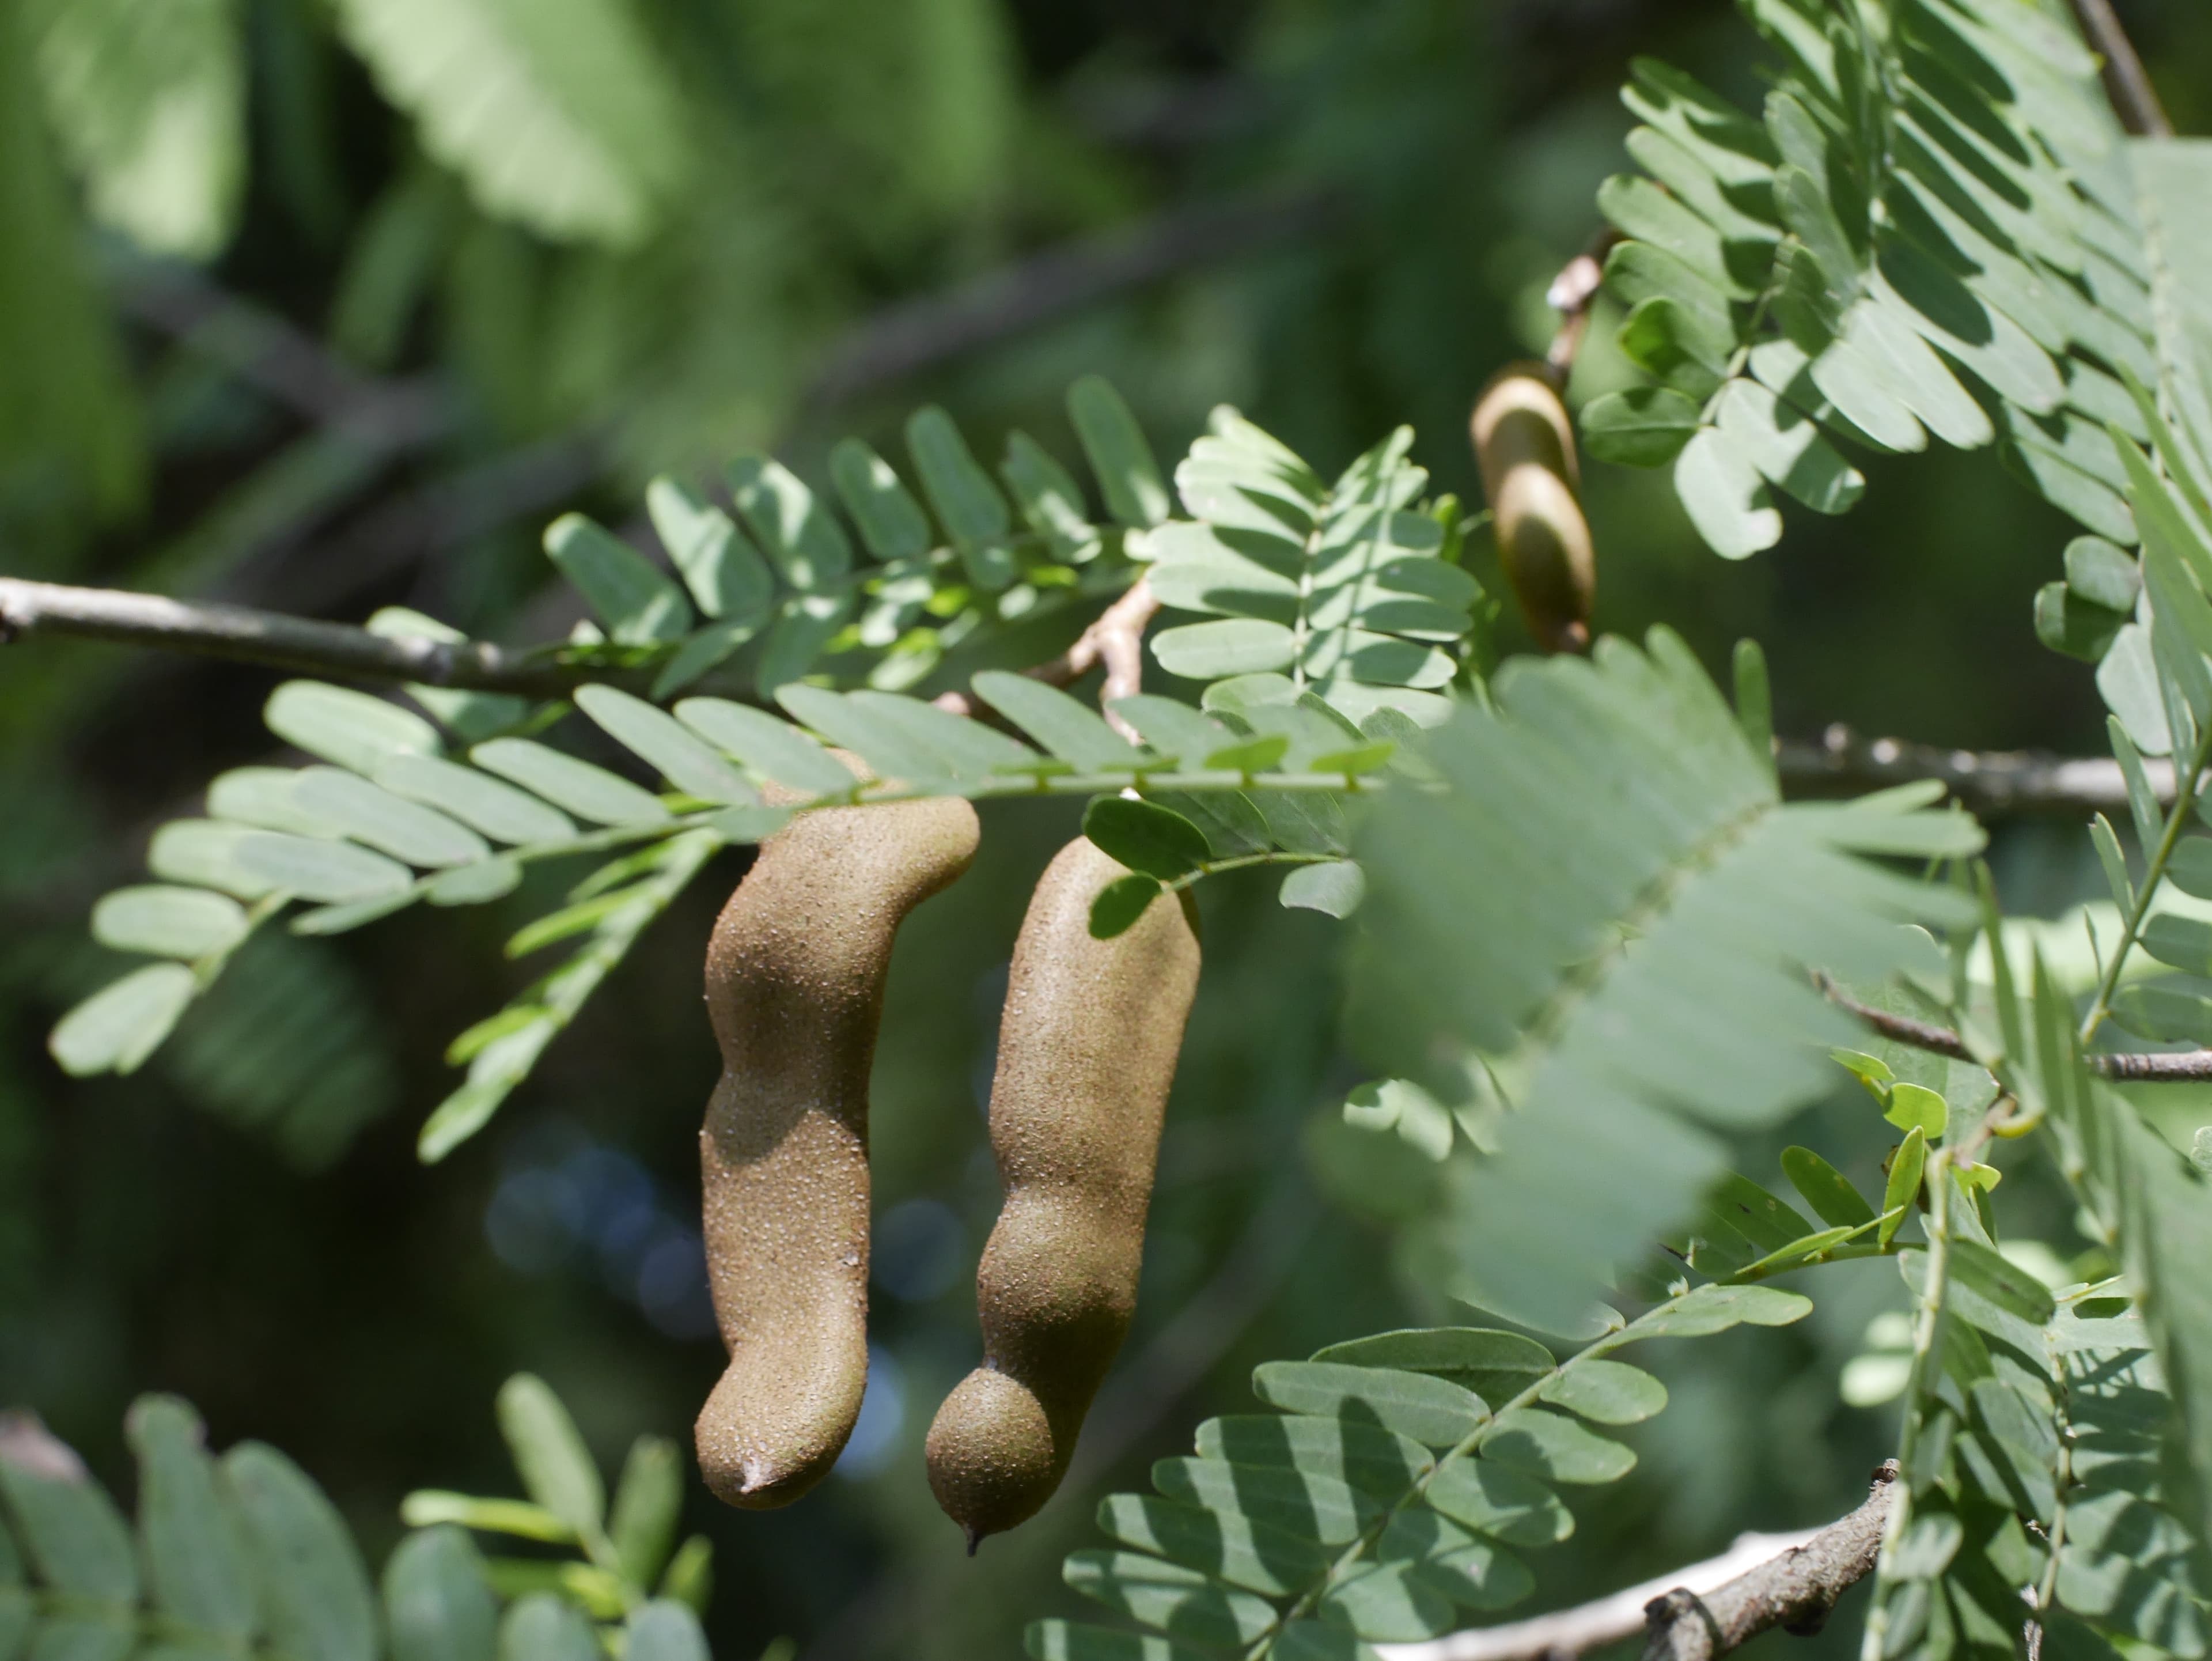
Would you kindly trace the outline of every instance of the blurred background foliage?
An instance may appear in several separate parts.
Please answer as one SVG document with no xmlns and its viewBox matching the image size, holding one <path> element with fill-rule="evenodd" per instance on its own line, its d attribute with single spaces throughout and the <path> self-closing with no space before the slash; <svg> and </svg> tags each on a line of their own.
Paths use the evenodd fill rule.
<svg viewBox="0 0 2212 1661">
<path fill-rule="evenodd" d="M 850 430 L 892 452 L 907 409 L 940 400 L 989 453 L 1017 422 L 1073 454 L 1059 394 L 1081 372 L 1110 374 L 1171 456 L 1228 400 L 1329 470 L 1403 419 L 1441 486 L 1480 500 L 1462 426 L 1480 383 L 1548 338 L 1546 285 L 1596 228 L 1595 186 L 1621 165 L 1619 88 L 1632 54 L 1662 55 L 1741 100 L 1758 95 L 1756 40 L 1721 0 L 0 0 L 0 568 L 15 575 L 240 600 L 348 620 L 404 603 L 495 639 L 545 639 L 572 622 L 535 540 L 566 507 L 629 525 L 641 480 L 764 447 L 817 479 L 829 441 Z M 143 1074 L 69 1083 L 42 1049 L 52 1017 L 112 970 L 82 933 L 89 901 L 138 867 L 145 835 L 219 768 L 264 757 L 262 672 L 46 641 L 0 658 L 0 1402 L 35 1407 L 112 1482 L 128 1471 L 118 1425 L 134 1393 L 172 1389 L 199 1404 L 216 1441 L 273 1440 L 325 1483 L 379 1554 L 409 1488 L 499 1484 L 504 1463 L 484 1402 L 520 1367 L 553 1380 L 607 1462 L 641 1430 L 682 1433 L 720 1366 L 699 1256 L 693 1132 L 716 1069 L 697 970 L 717 884 L 689 896 L 556 1050 L 500 1129 L 433 1172 L 413 1163 L 413 1123 L 446 1090 L 445 1037 L 519 984 L 497 910 L 409 916 L 337 943 L 263 940 Z M 971 1272 L 998 1202 L 981 1124 L 1007 955 L 1030 882 L 1076 821 L 1070 805 L 991 807 L 983 866 L 904 931 L 876 1078 L 876 1354 L 867 1409 L 837 1480 L 784 1514 L 688 1508 L 717 1546 L 716 1653 L 750 1657 L 787 1637 L 809 1658 L 1012 1654 L 1024 1621 L 1069 1605 L 1056 1570 L 1108 1479 L 1127 1487 L 1206 1413 L 1244 1409 L 1249 1366 L 1353 1334 L 1436 1317 L 1391 1270 L 1382 1229 L 1407 1175 L 1348 1159 L 1332 1110 L 1358 1075 L 1334 1050 L 1331 923 L 1231 880 L 1206 886 L 1208 962 L 1164 1145 L 1138 1326 L 1060 1499 L 969 1565 L 922 1481 L 921 1431 L 976 1350 Z M 1602 628 L 1674 622 L 1715 666 L 1739 635 L 1766 643 L 1786 734 L 1838 721 L 1947 745 L 2094 747 L 2102 718 L 2086 669 L 2034 650 L 2029 604 L 2071 531 L 1987 456 L 1948 453 L 1871 466 L 1867 504 L 1740 567 L 1703 552 L 1662 475 L 1593 470 Z M 1837 1268 L 1815 1320 L 1686 1351 L 1632 1489 L 1546 1564 L 1547 1602 L 1589 1595 L 1705 1552 L 1744 1527 L 1808 1523 L 1844 1506 L 1884 1445 L 1883 1413 L 1842 1406 L 1835 1381 L 1896 1281 Z M 2120 6 L 2184 131 L 2212 124 L 2212 13 L 2191 0 Z M 2076 834 L 2031 824 L 2002 834 L 1996 856 L 2014 908 L 2052 913 L 2089 891 Z M 1863 1180 L 1884 1141 L 1863 1102 L 1792 1130 Z M 1601 313 L 1572 387 L 1577 403 L 1620 382 Z"/>
</svg>

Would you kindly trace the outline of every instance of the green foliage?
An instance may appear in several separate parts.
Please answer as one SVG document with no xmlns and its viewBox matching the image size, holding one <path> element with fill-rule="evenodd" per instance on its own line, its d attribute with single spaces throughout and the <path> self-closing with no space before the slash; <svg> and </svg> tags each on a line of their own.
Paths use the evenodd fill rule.
<svg viewBox="0 0 2212 1661">
<path fill-rule="evenodd" d="M 538 1379 L 520 1374 L 501 1394 L 501 1420 L 534 1501 L 489 1500 L 429 1490 L 410 1495 L 403 1512 L 413 1528 L 386 1563 L 380 1603 L 357 1548 L 335 1507 L 312 1480 L 276 1449 L 248 1441 L 212 1457 L 198 1414 L 175 1396 L 143 1396 L 131 1408 L 125 1430 L 138 1465 L 136 1530 L 72 1451 L 29 1418 L 10 1423 L 0 1454 L 0 1653 L 46 1656 L 216 1655 L 266 1652 L 319 1661 L 493 1661 L 493 1657 L 591 1658 L 617 1648 L 648 1661 L 708 1661 L 698 1620 L 709 1580 L 703 1539 L 671 1554 L 681 1498 L 672 1444 L 644 1436 L 633 1447 L 615 1499 L 611 1538 L 601 1523 L 603 1489 L 564 1407 Z M 582 1561 L 481 1557 L 466 1529 L 586 1550 Z"/>
<path fill-rule="evenodd" d="M 664 794 L 519 733 L 557 717 L 512 699 L 410 687 L 425 716 L 361 692 L 309 681 L 280 685 L 264 712 L 270 731 L 325 764 L 234 770 L 209 786 L 206 817 L 162 826 L 148 855 L 158 883 L 117 890 L 94 909 L 94 935 L 112 948 L 159 958 L 94 994 L 55 1027 L 52 1052 L 72 1074 L 129 1073 L 143 1062 L 250 937 L 295 901 L 294 934 L 340 934 L 417 903 L 468 906 L 501 899 L 540 861 L 612 855 L 508 943 L 517 958 L 581 937 L 557 968 L 455 1040 L 447 1058 L 469 1075 L 422 1127 L 421 1154 L 435 1161 L 482 1128 L 645 930 L 723 846 L 758 841 L 807 806 L 940 795 L 1091 794 L 1127 788 L 1167 794 L 1170 803 L 1099 809 L 1174 828 L 1172 863 L 1134 831 L 1108 832 L 1111 852 L 1173 887 L 1253 863 L 1339 863 L 1349 848 L 1344 799 L 1379 787 L 1411 722 L 1371 698 L 1364 729 L 1301 678 L 1252 676 L 1214 688 L 1211 715 L 1156 696 L 1120 700 L 1115 713 L 1146 741 L 1133 745 L 1082 702 L 1041 681 L 993 670 L 974 677 L 975 694 L 1035 744 L 882 686 L 909 684 L 979 627 L 1020 618 L 1083 575 L 1127 583 L 1130 544 L 1179 528 L 1087 522 L 1074 484 L 1017 445 L 1007 471 L 1026 532 L 943 420 L 927 424 L 915 462 L 946 540 L 886 463 L 853 442 L 833 467 L 854 532 L 781 464 L 754 457 L 731 470 L 738 522 L 667 480 L 648 497 L 684 587 L 622 540 L 573 514 L 548 531 L 548 553 L 601 619 L 592 640 L 556 655 L 648 677 L 654 698 L 673 697 L 760 633 L 759 653 L 715 683 L 775 697 L 790 719 L 720 697 L 682 697 L 670 711 L 611 684 L 582 686 L 574 708 L 668 786 Z M 1116 394 L 1093 378 L 1069 399 L 1105 496 L 1133 519 L 1164 510 L 1157 466 Z M 1417 491 L 1396 440 L 1353 473 L 1389 477 L 1391 503 Z M 451 637 L 433 621 L 404 612 L 380 618 L 388 632 Z M 1324 892 L 1289 894 L 1349 909 L 1349 877 Z M 1121 891 L 1125 928 L 1158 889 Z M 857 779 L 823 743 L 854 755 L 870 776 Z M 1372 506 L 1343 512 L 1363 525 L 1394 512 Z M 995 593 L 975 580 L 978 569 L 1006 574 Z"/>
<path fill-rule="evenodd" d="M 637 244 L 651 228 L 665 199 L 684 180 L 689 162 L 672 82 L 629 8 L 616 0 L 563 0 L 518 6 L 496 0 L 459 0 L 459 3 L 385 3 L 380 0 L 343 0 L 337 9 L 340 26 L 392 101 L 416 117 L 426 149 L 462 175 L 482 205 L 552 237 L 596 240 L 619 246 Z"/>
<path fill-rule="evenodd" d="M 2155 321 L 2175 319 L 2172 228 L 2200 216 L 2179 209 L 2185 178 L 2201 200 L 2201 167 L 2178 144 L 2128 144 L 2104 100 L 2094 59 L 2063 21 L 2020 0 L 1905 0 L 1876 26 L 1820 0 L 1748 0 L 1745 9 L 1784 60 L 1759 119 L 1745 114 L 1674 70 L 1642 63 L 1625 98 L 1641 122 L 1628 147 L 1648 176 L 1613 179 L 1600 204 L 1626 239 L 1607 260 L 1607 284 L 1630 311 L 1622 347 L 1659 384 L 1600 400 L 1584 416 L 1594 452 L 1640 465 L 1673 462 L 1678 494 L 1709 545 L 1734 558 L 1773 545 L 1783 533 L 1774 490 L 1825 514 L 1847 510 L 1863 488 L 1836 441 L 1884 451 L 1919 451 L 1932 435 L 1964 448 L 2002 440 L 2007 457 L 2047 498 L 2102 538 L 2134 542 L 2125 474 L 2108 426 L 2149 437 L 2127 384 L 2197 378 L 2197 360 Z M 2051 630 L 2086 650 L 2095 620 L 2054 621 Z"/>
<path fill-rule="evenodd" d="M 1079 1551 L 1066 1560 L 1064 1576 L 1073 1589 L 1173 1640 L 1271 1658 L 1351 1653 L 1356 1643 L 1424 1640 L 1528 1597 L 1535 1582 L 1516 1552 L 1559 1543 L 1573 1531 L 1574 1519 L 1555 1489 L 1615 1482 L 1636 1463 L 1631 1450 L 1591 1427 L 1631 1425 L 1659 1413 L 1667 1392 L 1650 1374 L 1607 1357 L 1638 1341 L 1796 1322 L 1813 1307 L 1799 1295 L 1758 1285 L 1712 1283 L 1669 1297 L 1634 1322 L 1621 1323 L 1562 1362 L 1535 1340 L 1500 1329 L 1452 1328 L 1392 1332 L 1326 1348 L 1305 1363 L 1266 1363 L 1254 1374 L 1254 1393 L 1280 1414 L 1211 1419 L 1198 1428 L 1194 1457 L 1160 1460 L 1152 1472 L 1157 1495 L 1112 1494 L 1100 1504 L 1097 1521 L 1116 1547 Z M 1053 1620 L 1030 1628 L 1026 1647 L 1040 1661 L 1093 1661 L 1138 1652 L 1126 1633 Z"/>
<path fill-rule="evenodd" d="M 1154 656 L 1171 674 L 1218 684 L 1209 702 L 1283 682 L 1291 696 L 1309 690 L 1356 721 L 1387 706 L 1434 723 L 1449 707 L 1438 693 L 1459 667 L 1450 649 L 1465 641 L 1480 588 L 1464 571 L 1438 557 L 1445 532 L 1435 518 L 1413 510 L 1428 476 L 1407 460 L 1413 434 L 1404 428 L 1352 464 L 1334 486 L 1325 485 L 1304 461 L 1231 411 L 1222 410 L 1177 470 L 1176 484 L 1195 523 L 1167 526 L 1152 536 L 1152 591 L 1169 607 L 1212 614 L 1225 620 L 1170 627 L 1153 640 Z"/>
<path fill-rule="evenodd" d="M 1609 640 L 1590 662 L 1511 663 L 1492 686 L 1493 709 L 1464 708 L 1425 748 L 1443 788 L 1389 794 L 1356 843 L 1369 883 L 1353 990 L 1355 1036 L 1370 1061 L 1461 1103 L 1495 1071 L 1516 1110 L 1501 1121 L 1498 1156 L 1468 1167 L 1455 1182 L 1449 1238 L 1466 1283 L 1495 1307 L 1553 1320 L 1583 1303 L 1606 1271 L 1685 1214 L 1727 1161 L 1722 1136 L 1771 1124 L 1826 1086 L 1815 1046 L 1848 1039 L 1852 1026 L 1806 982 L 1808 964 L 1876 982 L 1913 959 L 1902 921 L 1971 922 L 1958 897 L 1877 867 L 1869 856 L 1940 860 L 1973 853 L 1983 837 L 1970 818 L 1927 812 L 1936 792 L 1912 787 L 1842 806 L 1781 803 L 1772 772 L 1747 746 L 1729 709 L 1678 639 L 1658 630 L 1645 651 Z"/>
<path fill-rule="evenodd" d="M 36 63 L 52 124 L 74 167 L 85 179 L 92 212 L 150 251 L 205 260 L 222 251 L 234 230 L 246 176 L 245 68 L 238 0 L 30 0 L 26 7 L 36 40 Z"/>
</svg>

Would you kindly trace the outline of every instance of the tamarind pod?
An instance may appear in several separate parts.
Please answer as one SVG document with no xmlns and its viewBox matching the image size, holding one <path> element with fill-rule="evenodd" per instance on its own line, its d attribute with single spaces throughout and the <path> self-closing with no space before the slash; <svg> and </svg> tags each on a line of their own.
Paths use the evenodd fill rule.
<svg viewBox="0 0 2212 1661">
<path fill-rule="evenodd" d="M 1064 1476 L 1086 1412 L 1131 1323 L 1164 1113 L 1200 970 L 1200 946 L 1187 904 L 1155 903 L 1130 930 L 1108 941 L 1089 934 L 1091 901 L 1127 869 L 1080 837 L 1056 855 L 1036 888 L 1014 949 L 988 1118 L 1006 1200 L 977 1273 L 985 1361 L 947 1396 L 926 1442 L 929 1479 L 940 1506 L 967 1531 L 970 1551 L 984 1536 L 1014 1527 L 1041 1508 Z"/>
<path fill-rule="evenodd" d="M 1492 511 L 1499 559 L 1535 640 L 1546 651 L 1587 651 L 1595 582 L 1595 553 L 1589 527 L 1577 500 L 1578 471 L 1571 422 L 1543 364 L 1510 365 L 1486 386 L 1469 423 L 1477 458 Z"/>
<path fill-rule="evenodd" d="M 830 1470 L 853 1429 L 865 1390 L 870 1197 L 867 1147 L 868 1085 L 894 934 L 907 913 L 966 870 L 980 839 L 975 812 L 964 800 L 934 800 L 806 812 L 769 839 L 719 917 L 706 957 L 707 1007 L 725 1062 L 701 1135 L 705 1239 L 713 1299 L 730 1360 L 695 1427 L 699 1463 L 708 1487 L 725 1501 L 749 1509 L 780 1506 L 799 1497 Z"/>
</svg>

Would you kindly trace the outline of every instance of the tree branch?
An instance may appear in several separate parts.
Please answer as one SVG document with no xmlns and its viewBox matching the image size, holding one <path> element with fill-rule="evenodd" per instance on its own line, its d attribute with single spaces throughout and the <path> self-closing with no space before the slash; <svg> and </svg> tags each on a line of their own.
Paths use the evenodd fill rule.
<svg viewBox="0 0 2212 1661">
<path fill-rule="evenodd" d="M 2072 9 L 2079 27 L 2091 47 L 2102 58 L 2101 73 L 2109 100 L 2126 131 L 2139 137 L 2172 137 L 2175 132 L 2140 58 L 2108 0 L 2072 0 Z"/>
<path fill-rule="evenodd" d="M 388 637 L 366 630 L 220 603 L 185 603 L 159 596 L 0 578 L 0 645 L 29 634 L 46 631 L 192 652 L 303 672 L 402 681 L 544 697 L 558 697 L 586 678 L 605 678 L 605 672 L 553 666 L 489 643 Z"/>
<path fill-rule="evenodd" d="M 2126 783 L 2117 762 L 2106 757 L 2069 757 L 2034 751 L 1978 751 L 1948 749 L 1893 739 L 1864 739 L 1840 723 L 1828 727 L 1817 743 L 1784 741 L 1776 749 L 1780 776 L 1794 795 L 1844 796 L 1930 778 L 1940 780 L 1952 795 L 1978 814 L 2000 816 L 2121 812 L 2127 807 Z M 2160 800 L 2171 800 L 2175 788 L 2170 760 L 2145 758 L 2145 771 Z"/>
<path fill-rule="evenodd" d="M 1147 578 L 1140 575 L 1134 584 L 1102 613 L 1064 654 L 1024 672 L 1030 677 L 1060 688 L 1071 684 L 1102 662 L 1107 670 L 1099 697 L 1103 705 L 1141 691 L 1143 635 L 1161 604 L 1152 593 Z M 951 690 L 932 700 L 937 707 L 969 718 L 981 718 L 984 713 L 968 694 Z M 1142 743 L 1139 734 L 1109 709 L 1105 718 L 1131 743 Z"/>
<path fill-rule="evenodd" d="M 893 305 L 863 324 L 830 350 L 801 401 L 802 412 L 814 413 L 1113 295 L 1193 267 L 1314 234 L 1336 216 L 1334 198 L 1311 191 L 1293 196 L 1200 205 L 1172 210 L 1136 227 L 1052 248 L 950 290 Z"/>
<path fill-rule="evenodd" d="M 1918 1019 L 1878 1009 L 1852 998 L 1826 977 L 1815 975 L 1815 982 L 1830 1001 L 1886 1039 L 1956 1060 L 1972 1062 L 1976 1059 L 1957 1032 Z M 2083 1058 L 2093 1073 L 2116 1081 L 2150 1082 L 2197 1082 L 2212 1080 L 2212 1049 L 2187 1051 L 2149 1053 L 2094 1053 Z"/>
<path fill-rule="evenodd" d="M 1781 1536 L 1746 1534 L 1723 1555 L 1581 1606 L 1522 1621 L 1463 1632 L 1422 1643 L 1376 1645 L 1384 1661 L 1567 1661 L 1595 1648 L 1649 1631 L 1644 1661 L 1711 1661 L 1777 1625 L 1798 1632 L 1816 1631 L 1843 1593 L 1875 1567 L 1885 1524 L 1894 1501 L 1896 1464 L 1890 1461 L 1876 1472 L 1869 1497 L 1856 1511 L 1824 1529 Z"/>
</svg>

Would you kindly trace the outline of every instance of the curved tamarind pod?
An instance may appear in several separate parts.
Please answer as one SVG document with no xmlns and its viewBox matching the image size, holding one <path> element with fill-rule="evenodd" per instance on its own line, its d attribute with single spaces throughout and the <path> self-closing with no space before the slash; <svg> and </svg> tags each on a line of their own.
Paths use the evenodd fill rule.
<svg viewBox="0 0 2212 1661">
<path fill-rule="evenodd" d="M 990 1105 L 990 1131 L 1007 1198 L 977 1273 L 986 1360 L 943 1403 L 927 1439 L 927 1474 L 940 1506 L 967 1531 L 969 1547 L 1034 1515 L 1062 1481 L 1088 1408 L 1127 1332 L 1133 1313 L 1164 1111 L 1200 971 L 1200 945 L 1184 904 L 1156 902 L 1129 931 L 1104 941 L 1088 932 L 1092 900 L 1127 869 L 1080 837 L 1055 856 L 1035 890 L 1013 954 Z"/>
<path fill-rule="evenodd" d="M 1498 556 L 1533 635 L 1547 652 L 1588 650 L 1595 558 L 1589 530 L 1577 498 L 1579 478 L 1571 423 L 1545 365 L 1528 363 L 1510 365 L 1492 379 L 1476 404 L 1470 427 L 1485 490 L 1492 508 Z"/>
<path fill-rule="evenodd" d="M 767 841 L 719 918 L 706 957 L 707 1003 L 725 1063 L 701 1133 L 705 1238 L 714 1303 L 731 1360 L 696 1421 L 696 1442 L 703 1478 L 719 1498 L 747 1509 L 780 1506 L 799 1497 L 832 1467 L 857 1418 L 865 1387 L 870 1200 L 867 1145 L 868 1085 L 894 933 L 908 912 L 967 869 L 980 839 L 975 812 L 964 800 L 934 800 L 806 812 Z"/>
</svg>

